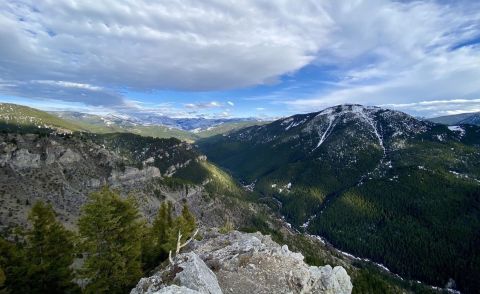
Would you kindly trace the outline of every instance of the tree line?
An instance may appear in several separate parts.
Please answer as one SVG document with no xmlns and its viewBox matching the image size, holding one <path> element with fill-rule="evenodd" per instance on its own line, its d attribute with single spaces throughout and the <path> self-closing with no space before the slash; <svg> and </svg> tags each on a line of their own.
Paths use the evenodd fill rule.
<svg viewBox="0 0 480 294">
<path fill-rule="evenodd" d="M 163 202 L 151 226 L 141 216 L 134 199 L 130 197 L 124 199 L 116 192 L 106 187 L 90 195 L 88 201 L 82 208 L 78 223 L 78 232 L 69 231 L 56 218 L 56 214 L 51 205 L 40 202 L 34 204 L 28 216 L 30 227 L 24 230 L 17 230 L 12 241 L 0 237 L 0 294 L 14 293 L 128 293 L 144 274 L 167 259 L 179 244 L 193 237 L 196 226 L 195 219 L 184 202 L 180 216 L 174 217 L 172 202 Z"/>
</svg>

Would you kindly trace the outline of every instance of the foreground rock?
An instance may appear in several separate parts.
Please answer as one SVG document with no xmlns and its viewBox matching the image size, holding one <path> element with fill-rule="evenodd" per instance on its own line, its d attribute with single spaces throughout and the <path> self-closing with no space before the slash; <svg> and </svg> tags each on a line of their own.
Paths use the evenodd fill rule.
<svg viewBox="0 0 480 294">
<path fill-rule="evenodd" d="M 343 267 L 332 267 L 328 265 L 323 267 L 309 266 L 304 262 L 302 254 L 291 252 L 286 245 L 281 246 L 271 240 L 270 236 L 265 236 L 258 233 L 250 234 L 236 231 L 223 235 L 216 232 L 208 233 L 203 240 L 194 242 L 190 247 L 186 249 L 189 253 L 181 254 L 175 258 L 174 263 L 168 266 L 151 277 L 140 280 L 136 288 L 130 294 L 163 293 L 287 293 L 351 293 L 352 285 L 350 278 Z"/>
</svg>

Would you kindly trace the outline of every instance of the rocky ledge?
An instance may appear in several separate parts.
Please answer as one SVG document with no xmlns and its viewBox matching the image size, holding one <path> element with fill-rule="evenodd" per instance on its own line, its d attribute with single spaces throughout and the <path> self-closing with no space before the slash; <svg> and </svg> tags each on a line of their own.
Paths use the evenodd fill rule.
<svg viewBox="0 0 480 294">
<path fill-rule="evenodd" d="M 249 293 L 351 293 L 352 285 L 350 278 L 344 268 L 339 266 L 333 268 L 328 265 L 320 267 L 307 265 L 302 254 L 290 251 L 286 245 L 282 246 L 272 241 L 270 237 L 257 233 L 244 233 L 233 231 L 227 234 L 221 234 L 216 231 L 205 233 L 203 240 L 192 242 L 185 251 L 174 258 L 173 262 L 150 277 L 141 279 L 130 294 L 179 293 Z"/>
</svg>

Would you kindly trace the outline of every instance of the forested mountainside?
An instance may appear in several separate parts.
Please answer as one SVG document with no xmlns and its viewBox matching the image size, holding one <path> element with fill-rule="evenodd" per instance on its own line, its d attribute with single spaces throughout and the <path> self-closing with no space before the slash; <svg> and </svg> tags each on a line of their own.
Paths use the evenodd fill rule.
<svg viewBox="0 0 480 294">
<path fill-rule="evenodd" d="M 272 207 L 279 207 L 280 212 L 296 227 L 309 233 L 322 236 L 343 250 L 380 262 L 404 277 L 422 280 L 442 287 L 452 278 L 463 292 L 475 293 L 480 287 L 480 127 L 468 125 L 458 126 L 454 128 L 418 120 L 404 113 L 375 107 L 365 107 L 358 105 L 340 105 L 319 112 L 294 116 L 276 121 L 267 125 L 250 127 L 224 136 L 216 136 L 199 142 L 200 149 L 214 162 L 227 169 L 261 195 L 258 201 L 270 203 Z"/>
<path fill-rule="evenodd" d="M 80 126 L 72 122 L 67 121 L 49 113 L 25 106 L 6 103 L 0 103 L 0 130 L 13 132 L 16 131 L 24 131 L 28 130 L 36 133 L 40 129 L 53 129 L 62 132 L 68 132 L 85 130 Z"/>
</svg>

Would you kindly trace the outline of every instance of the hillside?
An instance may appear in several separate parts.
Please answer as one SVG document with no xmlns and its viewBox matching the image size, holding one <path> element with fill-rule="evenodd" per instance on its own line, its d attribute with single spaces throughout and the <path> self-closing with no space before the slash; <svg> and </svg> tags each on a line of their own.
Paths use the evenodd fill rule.
<svg viewBox="0 0 480 294">
<path fill-rule="evenodd" d="M 261 121 L 247 121 L 243 122 L 229 122 L 218 125 L 202 130 L 195 132 L 196 140 L 203 139 L 201 138 L 206 138 L 217 135 L 222 135 L 248 127 L 259 125 L 267 124 L 269 122 Z"/>
<path fill-rule="evenodd" d="M 0 103 L 0 130 L 13 130 L 18 127 L 36 129 L 54 129 L 61 132 L 84 131 L 85 129 L 81 126 L 73 122 L 67 121 L 49 113 L 25 106 L 6 103 Z"/>
<path fill-rule="evenodd" d="M 444 116 L 432 118 L 427 119 L 432 122 L 437 123 L 448 125 L 458 125 L 463 124 L 480 125 L 480 113 L 463 113 L 461 114 Z"/>
<path fill-rule="evenodd" d="M 480 268 L 480 153 L 480 128 L 473 126 L 452 128 L 418 120 L 403 113 L 380 108 L 355 105 L 341 105 L 310 114 L 298 115 L 276 121 L 267 125 L 250 127 L 224 136 L 217 136 L 200 141 L 199 146 L 209 159 L 227 169 L 262 195 L 258 200 L 277 208 L 296 228 L 324 237 L 343 250 L 377 261 L 404 277 L 422 280 L 442 287 L 452 278 L 461 290 L 469 292 L 479 288 Z"/>
<path fill-rule="evenodd" d="M 80 126 L 89 132 L 94 133 L 106 134 L 107 133 L 132 133 L 144 136 L 149 136 L 157 138 L 167 138 L 174 137 L 182 140 L 193 141 L 197 138 L 196 135 L 188 131 L 161 125 L 147 126 L 141 124 L 133 120 L 111 115 L 104 116 L 75 112 L 52 112 L 52 114 Z"/>
<path fill-rule="evenodd" d="M 172 137 L 189 142 L 193 142 L 200 139 L 220 134 L 224 134 L 236 130 L 255 125 L 262 125 L 264 122 L 253 120 L 218 119 L 220 120 L 196 119 L 168 119 L 161 116 L 162 120 L 155 120 L 151 117 L 147 117 L 151 120 L 140 119 L 109 114 L 104 116 L 77 112 L 65 111 L 47 112 L 24 106 L 14 104 L 0 103 L 0 130 L 9 131 L 35 131 L 42 130 L 47 134 L 51 129 L 61 132 L 65 132 L 69 133 L 79 131 L 99 134 L 118 133 L 129 133 L 157 138 L 170 138 Z M 152 121 L 159 123 L 153 125 L 149 122 Z M 161 124 L 164 121 L 166 125 Z"/>
</svg>

